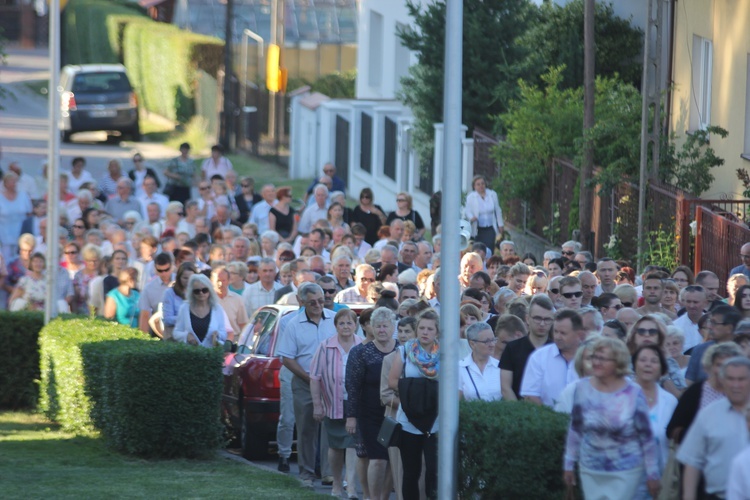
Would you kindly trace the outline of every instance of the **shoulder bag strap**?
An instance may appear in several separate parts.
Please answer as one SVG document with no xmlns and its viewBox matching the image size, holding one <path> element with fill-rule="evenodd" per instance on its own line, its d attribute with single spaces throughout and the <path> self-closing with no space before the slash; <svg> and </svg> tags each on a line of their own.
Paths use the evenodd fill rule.
<svg viewBox="0 0 750 500">
<path fill-rule="evenodd" d="M 468 375 L 477 395 L 478 400 L 482 400 L 481 396 L 470 372 L 469 366 L 465 366 Z"/>
</svg>

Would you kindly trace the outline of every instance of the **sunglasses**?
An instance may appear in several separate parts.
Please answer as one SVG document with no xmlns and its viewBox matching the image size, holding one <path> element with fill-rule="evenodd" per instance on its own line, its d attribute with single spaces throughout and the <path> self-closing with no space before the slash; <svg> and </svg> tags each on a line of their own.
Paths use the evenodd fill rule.
<svg viewBox="0 0 750 500">
<path fill-rule="evenodd" d="M 204 191 L 204 190 L 208 190 L 211 188 L 207 186 L 203 186 L 205 187 L 199 187 L 199 190 Z"/>
<path fill-rule="evenodd" d="M 567 299 L 570 299 L 574 297 L 577 298 L 582 297 L 582 291 L 579 291 L 575 292 L 570 292 L 562 293 L 562 296 Z"/>
<path fill-rule="evenodd" d="M 408 200 L 404 199 L 398 199 L 395 201 L 400 202 L 405 202 Z"/>
<path fill-rule="evenodd" d="M 564 251 L 560 253 L 562 253 L 562 255 L 575 255 L 575 252 L 571 251 Z"/>
<path fill-rule="evenodd" d="M 249 184 L 241 184 L 241 187 L 248 188 L 252 186 Z"/>
<path fill-rule="evenodd" d="M 336 290 L 334 289 L 322 289 L 325 294 L 335 294 L 336 292 Z"/>
<path fill-rule="evenodd" d="M 659 330 L 654 328 L 636 328 L 636 333 L 643 336 L 656 336 L 659 334 Z"/>
<path fill-rule="evenodd" d="M 65 254 L 68 255 L 74 255 L 80 253 L 77 251 L 66 251 Z"/>
<path fill-rule="evenodd" d="M 622 304 L 618 304 L 616 305 L 607 307 L 610 309 L 615 308 L 613 309 L 619 310 L 623 308 L 623 306 Z"/>
<path fill-rule="evenodd" d="M 80 229 L 85 229 L 85 226 L 83 225 L 73 225 L 73 228 Z"/>
<path fill-rule="evenodd" d="M 166 268 L 161 269 L 157 268 L 155 269 L 157 273 L 171 272 L 171 267 L 168 267 Z"/>
<path fill-rule="evenodd" d="M 555 294 L 559 294 L 560 291 L 559 288 L 556 288 L 552 289 L 547 290 L 551 293 Z"/>
<path fill-rule="evenodd" d="M 359 198 L 364 199 L 372 199 L 372 196 L 368 195 L 363 195 Z"/>
<path fill-rule="evenodd" d="M 195 288 L 192 293 L 195 295 L 204 294 L 208 294 L 209 292 L 209 288 Z"/>
</svg>

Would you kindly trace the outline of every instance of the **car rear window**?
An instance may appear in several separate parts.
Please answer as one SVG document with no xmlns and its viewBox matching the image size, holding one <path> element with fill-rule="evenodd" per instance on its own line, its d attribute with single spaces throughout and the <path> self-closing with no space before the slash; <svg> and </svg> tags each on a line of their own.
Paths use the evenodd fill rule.
<svg viewBox="0 0 750 500">
<path fill-rule="evenodd" d="M 72 91 L 75 92 L 127 92 L 131 90 L 129 81 L 125 73 L 121 72 L 98 72 L 94 73 L 80 73 L 75 76 Z"/>
</svg>

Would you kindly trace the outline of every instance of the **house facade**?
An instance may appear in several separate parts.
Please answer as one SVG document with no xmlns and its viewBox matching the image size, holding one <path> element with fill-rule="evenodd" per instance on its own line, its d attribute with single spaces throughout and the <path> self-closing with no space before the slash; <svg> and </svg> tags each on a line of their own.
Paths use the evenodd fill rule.
<svg viewBox="0 0 750 500">
<path fill-rule="evenodd" d="M 712 138 L 711 145 L 717 155 L 725 160 L 725 164 L 713 170 L 715 180 L 709 192 L 703 194 L 703 198 L 742 197 L 742 185 L 737 179 L 736 170 L 740 168 L 750 169 L 750 32 L 747 27 L 750 16 L 750 3 L 738 0 L 681 0 L 675 10 L 674 48 L 672 77 L 674 84 L 671 101 L 670 131 L 683 140 L 686 134 L 709 125 L 721 126 L 730 133 L 726 139 Z"/>
</svg>

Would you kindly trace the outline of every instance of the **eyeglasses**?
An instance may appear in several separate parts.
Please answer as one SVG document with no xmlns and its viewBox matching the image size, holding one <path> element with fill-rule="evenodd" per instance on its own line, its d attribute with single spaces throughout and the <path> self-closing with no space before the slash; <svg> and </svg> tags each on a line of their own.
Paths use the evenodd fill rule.
<svg viewBox="0 0 750 500">
<path fill-rule="evenodd" d="M 208 294 L 209 292 L 209 288 L 196 288 L 195 290 L 194 288 L 192 293 L 195 295 L 204 294 Z"/>
<path fill-rule="evenodd" d="M 582 297 L 582 291 L 579 291 L 575 292 L 570 292 L 562 293 L 562 296 L 567 299 L 570 299 L 574 297 L 577 298 Z"/>
<path fill-rule="evenodd" d="M 72 251 L 65 251 L 65 254 L 68 255 L 74 255 L 79 253 L 78 251 L 74 250 Z"/>
<path fill-rule="evenodd" d="M 595 354 L 590 357 L 591 361 L 603 362 L 613 362 L 616 360 L 613 358 L 608 358 Z"/>
<path fill-rule="evenodd" d="M 322 289 L 325 295 L 326 294 L 335 294 L 336 292 L 336 290 L 334 289 Z"/>
<path fill-rule="evenodd" d="M 554 319 L 555 318 L 549 317 L 532 316 L 531 319 L 536 322 L 539 323 L 552 323 Z"/>
<path fill-rule="evenodd" d="M 495 338 L 491 338 L 493 339 L 482 340 L 484 341 L 477 340 L 473 340 L 473 342 L 479 343 L 487 345 L 495 344 L 499 341 Z"/>
<path fill-rule="evenodd" d="M 183 212 L 177 212 L 176 214 L 180 216 L 184 216 L 186 214 Z"/>
<path fill-rule="evenodd" d="M 740 254 L 741 258 L 746 259 L 750 259 L 750 255 Z"/>
<path fill-rule="evenodd" d="M 204 190 L 208 190 L 211 188 L 207 186 L 201 186 L 203 187 L 199 187 L 199 190 L 204 191 Z"/>
<path fill-rule="evenodd" d="M 562 253 L 562 255 L 575 255 L 575 252 L 573 251 L 564 251 L 560 253 Z"/>
<path fill-rule="evenodd" d="M 240 187 L 247 188 L 251 187 L 251 185 L 246 183 L 242 183 Z"/>
<path fill-rule="evenodd" d="M 368 195 L 362 195 L 361 194 L 360 199 L 372 199 L 372 196 Z"/>
<path fill-rule="evenodd" d="M 80 229 L 85 229 L 85 226 L 83 225 L 79 225 L 75 224 L 77 225 L 73 225 L 73 228 Z"/>
<path fill-rule="evenodd" d="M 637 328 L 636 331 L 637 334 L 643 336 L 656 336 L 659 334 L 659 330 L 654 328 Z"/>
<path fill-rule="evenodd" d="M 168 267 L 166 268 L 161 269 L 157 268 L 155 269 L 157 273 L 171 272 L 171 267 Z"/>
<path fill-rule="evenodd" d="M 548 289 L 548 292 L 555 294 L 559 294 L 560 291 L 559 288 L 554 288 L 556 289 Z"/>
<path fill-rule="evenodd" d="M 405 202 L 408 200 L 404 199 L 398 199 L 395 201 L 400 202 Z"/>
<path fill-rule="evenodd" d="M 607 307 L 609 308 L 607 309 L 611 309 L 613 308 L 617 310 L 620 310 L 623 306 L 622 304 L 618 304 L 616 305 Z"/>
<path fill-rule="evenodd" d="M 325 305 L 325 303 L 324 299 L 313 299 L 306 301 L 307 306 L 308 305 L 317 305 L 315 304 L 321 305 Z"/>
</svg>

